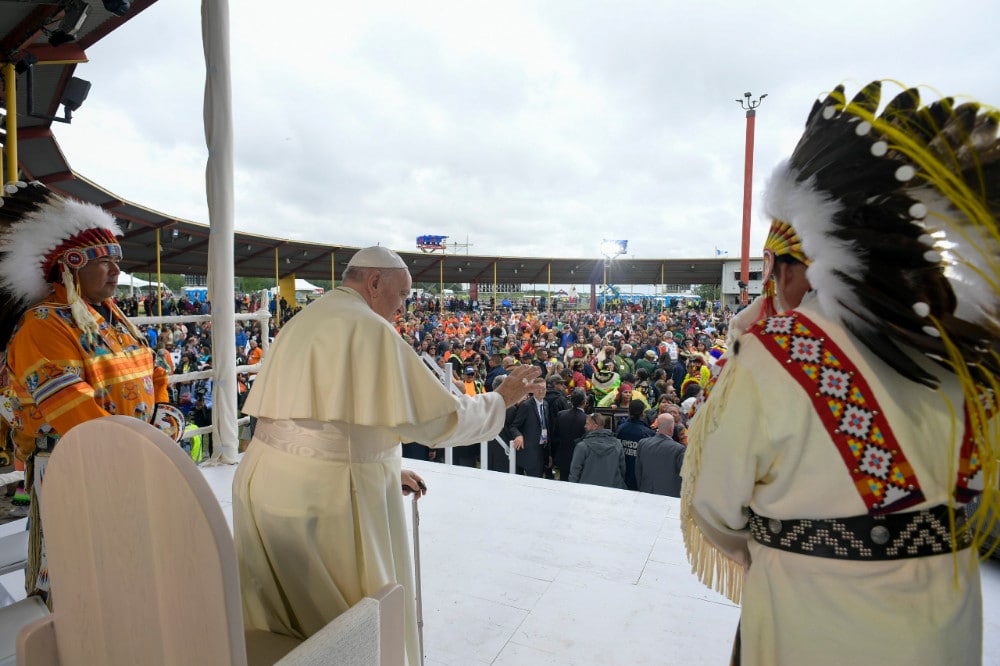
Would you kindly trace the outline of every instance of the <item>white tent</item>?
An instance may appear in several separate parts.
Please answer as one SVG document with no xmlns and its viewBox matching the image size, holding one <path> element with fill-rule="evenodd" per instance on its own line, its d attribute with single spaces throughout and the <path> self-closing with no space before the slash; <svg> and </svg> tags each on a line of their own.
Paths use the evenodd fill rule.
<svg viewBox="0 0 1000 666">
<path fill-rule="evenodd" d="M 301 278 L 295 278 L 295 290 L 297 294 L 300 292 L 306 292 L 314 294 L 321 294 L 325 291 L 322 287 L 318 287 Z"/>
<path fill-rule="evenodd" d="M 155 292 L 157 283 L 147 281 L 124 272 L 120 272 L 118 280 L 118 289 L 127 291 L 130 295 L 133 291 L 138 290 L 145 293 L 150 286 Z M 172 294 L 171 290 L 164 283 L 159 283 L 160 289 L 166 294 Z"/>
</svg>

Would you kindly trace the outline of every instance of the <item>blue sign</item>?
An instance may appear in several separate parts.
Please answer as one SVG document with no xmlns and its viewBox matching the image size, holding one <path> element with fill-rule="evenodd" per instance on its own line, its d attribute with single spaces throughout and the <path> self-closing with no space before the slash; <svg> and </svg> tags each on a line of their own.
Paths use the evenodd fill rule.
<svg viewBox="0 0 1000 666">
<path fill-rule="evenodd" d="M 417 248 L 425 251 L 432 250 L 445 249 L 444 240 L 448 238 L 448 236 L 438 235 L 422 235 L 417 237 L 416 242 Z"/>
</svg>

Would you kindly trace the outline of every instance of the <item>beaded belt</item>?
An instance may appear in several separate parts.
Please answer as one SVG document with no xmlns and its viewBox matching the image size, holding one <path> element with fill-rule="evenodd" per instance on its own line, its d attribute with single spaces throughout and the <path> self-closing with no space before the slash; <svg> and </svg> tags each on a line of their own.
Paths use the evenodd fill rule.
<svg viewBox="0 0 1000 666">
<path fill-rule="evenodd" d="M 936 555 L 970 547 L 972 539 L 963 509 L 955 511 L 955 538 L 952 537 L 948 506 L 940 505 L 927 510 L 874 516 L 867 515 L 836 519 L 804 519 L 786 520 L 770 519 L 751 512 L 749 525 L 752 538 L 763 545 L 799 554 L 847 560 L 887 560 Z"/>
</svg>

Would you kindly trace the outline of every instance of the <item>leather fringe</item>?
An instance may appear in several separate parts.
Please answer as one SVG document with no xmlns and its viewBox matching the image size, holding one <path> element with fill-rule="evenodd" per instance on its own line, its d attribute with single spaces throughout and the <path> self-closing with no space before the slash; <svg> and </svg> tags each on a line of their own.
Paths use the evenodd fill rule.
<svg viewBox="0 0 1000 666">
<path fill-rule="evenodd" d="M 732 559 L 712 543 L 699 528 L 694 518 L 693 509 L 694 491 L 701 465 L 702 444 L 706 435 L 717 427 L 719 415 L 728 397 L 728 388 L 732 382 L 723 380 L 717 383 L 709 399 L 701 406 L 692 423 L 689 433 L 689 442 L 681 474 L 683 481 L 681 495 L 681 527 L 688 558 L 692 566 L 692 571 L 703 584 L 725 596 L 736 604 L 740 604 L 746 569 L 742 564 Z M 737 371 L 734 357 L 727 362 L 727 375 Z"/>
</svg>

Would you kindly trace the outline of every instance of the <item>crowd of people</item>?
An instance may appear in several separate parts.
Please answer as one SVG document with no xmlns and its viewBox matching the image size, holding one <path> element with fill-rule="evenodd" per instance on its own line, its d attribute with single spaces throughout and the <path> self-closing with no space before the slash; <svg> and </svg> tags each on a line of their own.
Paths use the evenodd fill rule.
<svg viewBox="0 0 1000 666">
<path fill-rule="evenodd" d="M 687 423 L 721 353 L 731 310 L 706 311 L 698 307 L 677 307 L 658 310 L 627 305 L 604 312 L 574 310 L 550 311 L 529 309 L 465 310 L 473 303 L 455 299 L 444 312 L 427 308 L 421 299 L 411 298 L 406 302 L 406 314 L 396 318 L 395 329 L 418 354 L 426 355 L 443 368 L 450 364 L 454 386 L 467 396 L 490 392 L 513 367 L 523 364 L 537 366 L 546 380 L 546 395 L 537 397 L 545 406 L 545 443 L 531 432 L 516 443 L 517 471 L 556 480 L 582 480 L 571 473 L 577 441 L 590 444 L 598 438 L 584 431 L 587 422 L 624 450 L 623 487 L 642 491 L 634 471 L 641 439 L 669 437 L 672 444 L 687 445 Z M 211 324 L 207 322 L 140 326 L 155 353 L 155 364 L 173 376 L 212 368 Z M 186 415 L 189 428 L 210 425 L 212 418 L 212 383 L 209 378 L 171 384 L 169 398 Z M 505 448 L 518 439 L 510 427 L 529 418 L 526 407 L 512 408 L 499 438 L 490 443 L 490 458 L 484 465 L 477 446 L 454 447 L 454 464 L 509 471 Z M 262 360 L 261 331 L 259 321 L 236 322 L 235 340 L 238 365 L 252 365 Z M 183 298 L 165 298 L 160 306 L 164 313 L 210 313 L 211 303 Z M 155 298 L 118 297 L 116 301 L 123 312 L 158 312 Z M 417 443 L 406 443 L 404 456 L 443 461 L 444 454 Z M 253 311 L 262 306 L 258 295 L 240 295 L 235 300 L 241 311 Z M 238 404 L 241 408 L 255 375 L 246 372 L 238 378 Z M 281 312 L 285 324 L 300 309 L 271 299 L 269 310 Z M 576 409 L 594 416 L 586 421 L 559 417 L 561 412 Z M 659 415 L 671 415 L 671 429 L 666 434 L 659 430 Z M 205 436 L 204 453 L 213 454 L 211 436 Z M 578 408 L 570 403 L 576 389 L 583 398 Z M 618 485 L 602 474 L 599 485 Z M 678 474 L 681 459 L 668 472 Z M 594 477 L 593 471 L 582 476 L 583 483 Z M 274 334 L 275 318 L 271 317 L 269 330 Z"/>
<path fill-rule="evenodd" d="M 654 311 L 626 307 L 605 312 L 566 311 L 480 312 L 458 310 L 442 313 L 411 309 L 396 321 L 396 329 L 417 352 L 434 359 L 441 368 L 451 367 L 451 380 L 458 391 L 470 395 L 492 391 L 512 368 L 524 364 L 537 366 L 546 379 L 547 391 L 510 409 L 501 435 L 488 444 L 488 461 L 480 460 L 480 446 L 455 447 L 453 463 L 508 472 L 507 451 L 513 446 L 518 473 L 554 479 L 657 492 L 677 495 L 688 422 L 712 375 L 711 368 L 724 351 L 725 334 L 732 312 L 727 309 L 713 313 L 696 308 L 677 308 Z M 415 442 L 404 445 L 404 456 L 442 461 L 443 454 Z M 597 455 L 598 441 L 612 458 L 620 452 L 623 466 L 619 480 L 612 463 L 603 474 L 595 471 L 604 459 Z M 641 484 L 634 470 L 641 451 L 646 457 L 646 485 Z M 666 446 L 672 455 L 661 454 Z M 668 431 L 659 430 L 668 422 Z"/>
</svg>

